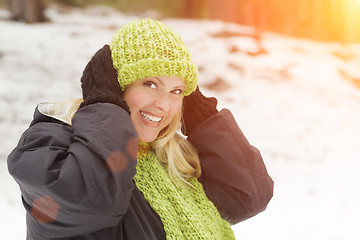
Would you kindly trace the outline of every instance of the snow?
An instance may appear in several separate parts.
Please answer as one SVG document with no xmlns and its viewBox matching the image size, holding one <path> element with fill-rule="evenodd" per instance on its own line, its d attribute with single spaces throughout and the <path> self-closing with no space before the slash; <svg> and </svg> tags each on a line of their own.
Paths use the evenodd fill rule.
<svg viewBox="0 0 360 240">
<path fill-rule="evenodd" d="M 180 34 L 188 45 L 194 60 L 200 67 L 200 87 L 205 95 L 218 97 L 220 109 L 225 107 L 231 110 L 249 141 L 261 151 L 269 172 L 275 182 L 274 197 L 264 212 L 248 220 L 233 226 L 237 239 L 257 240 L 266 239 L 320 239 L 337 240 L 360 239 L 360 234 L 357 228 L 360 218 L 359 164 L 360 148 L 360 87 L 360 44 L 326 43 L 288 37 L 266 32 L 263 43 L 268 53 L 256 56 L 248 54 L 257 50 L 254 40 L 248 36 L 252 28 L 216 21 L 173 19 L 162 19 Z M 0 8 L 0 130 L 1 134 L 0 143 L 0 211 L 1 238 L 9 240 L 26 239 L 25 212 L 22 205 L 18 186 L 7 172 L 6 161 L 7 156 L 15 146 L 21 134 L 29 124 L 36 104 L 43 101 L 58 101 L 80 97 L 81 93 L 79 81 L 83 69 L 93 54 L 104 44 L 109 43 L 116 30 L 137 16 L 125 15 L 107 8 L 71 9 L 66 11 L 52 6 L 46 11 L 52 22 L 32 25 L 7 21 L 8 12 Z M 224 31 L 235 33 L 233 37 L 214 36 Z"/>
</svg>

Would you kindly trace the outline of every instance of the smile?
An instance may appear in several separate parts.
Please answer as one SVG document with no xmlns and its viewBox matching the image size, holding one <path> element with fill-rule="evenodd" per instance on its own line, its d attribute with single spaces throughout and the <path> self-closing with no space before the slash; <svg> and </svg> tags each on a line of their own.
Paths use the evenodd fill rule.
<svg viewBox="0 0 360 240">
<path fill-rule="evenodd" d="M 162 118 L 161 117 L 157 117 L 143 112 L 144 111 L 140 111 L 141 114 L 146 120 L 158 123 L 159 122 L 160 122 Z"/>
</svg>

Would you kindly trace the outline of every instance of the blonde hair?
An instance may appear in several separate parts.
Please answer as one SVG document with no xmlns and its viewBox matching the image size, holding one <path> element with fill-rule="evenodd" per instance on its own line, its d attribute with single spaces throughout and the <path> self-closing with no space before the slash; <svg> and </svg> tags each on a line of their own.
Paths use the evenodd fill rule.
<svg viewBox="0 0 360 240">
<path fill-rule="evenodd" d="M 199 178 L 201 174 L 201 170 L 200 161 L 196 150 L 190 142 L 179 134 L 177 132 L 179 128 L 179 124 L 182 117 L 182 109 L 176 115 L 170 124 L 160 132 L 158 136 L 151 144 L 151 145 L 154 150 L 156 155 L 161 162 L 168 164 L 168 170 L 170 178 L 173 180 L 179 179 L 187 183 L 187 179 L 188 180 L 192 177 Z"/>
<path fill-rule="evenodd" d="M 190 142 L 178 133 L 180 121 L 182 117 L 182 111 L 181 107 L 179 111 L 169 125 L 161 131 L 156 139 L 150 143 L 151 147 L 153 148 L 158 160 L 168 165 L 168 172 L 171 179 L 176 183 L 178 179 L 188 184 L 188 180 L 192 177 L 200 178 L 201 170 L 200 162 L 197 151 Z M 76 99 L 60 103 L 55 113 L 60 112 L 64 109 L 64 106 L 69 104 L 71 105 L 65 116 L 67 121 L 71 126 L 71 121 L 79 107 L 83 99 Z"/>
</svg>

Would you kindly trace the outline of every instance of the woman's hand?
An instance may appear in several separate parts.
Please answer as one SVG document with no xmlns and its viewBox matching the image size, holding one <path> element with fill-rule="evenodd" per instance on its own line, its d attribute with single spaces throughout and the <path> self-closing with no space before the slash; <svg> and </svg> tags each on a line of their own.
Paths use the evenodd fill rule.
<svg viewBox="0 0 360 240">
<path fill-rule="evenodd" d="M 218 112 L 216 108 L 217 104 L 217 99 L 213 97 L 205 97 L 200 91 L 199 86 L 197 86 L 196 90 L 188 96 L 184 97 L 183 102 L 183 114 L 182 125 L 181 130 L 184 135 L 189 136 L 194 130 L 198 126 L 205 120 Z"/>
<path fill-rule="evenodd" d="M 129 113 L 129 109 L 126 103 L 123 98 L 123 92 L 118 82 L 117 77 L 117 72 L 113 66 L 111 55 L 111 51 L 109 45 L 104 45 L 92 58 L 86 67 L 83 73 L 81 80 L 81 84 L 83 96 L 84 101 L 81 103 L 80 108 L 84 107 L 88 105 L 100 102 L 103 103 L 112 103 L 117 105 L 125 110 Z"/>
</svg>

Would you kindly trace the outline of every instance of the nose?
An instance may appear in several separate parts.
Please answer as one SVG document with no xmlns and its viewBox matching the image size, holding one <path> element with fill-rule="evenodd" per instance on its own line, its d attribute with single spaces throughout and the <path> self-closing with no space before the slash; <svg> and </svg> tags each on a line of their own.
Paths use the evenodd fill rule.
<svg viewBox="0 0 360 240">
<path fill-rule="evenodd" d="M 168 112 L 170 107 L 170 100 L 168 95 L 164 93 L 159 94 L 158 93 L 154 102 L 155 107 L 159 109 L 163 112 Z"/>
</svg>

